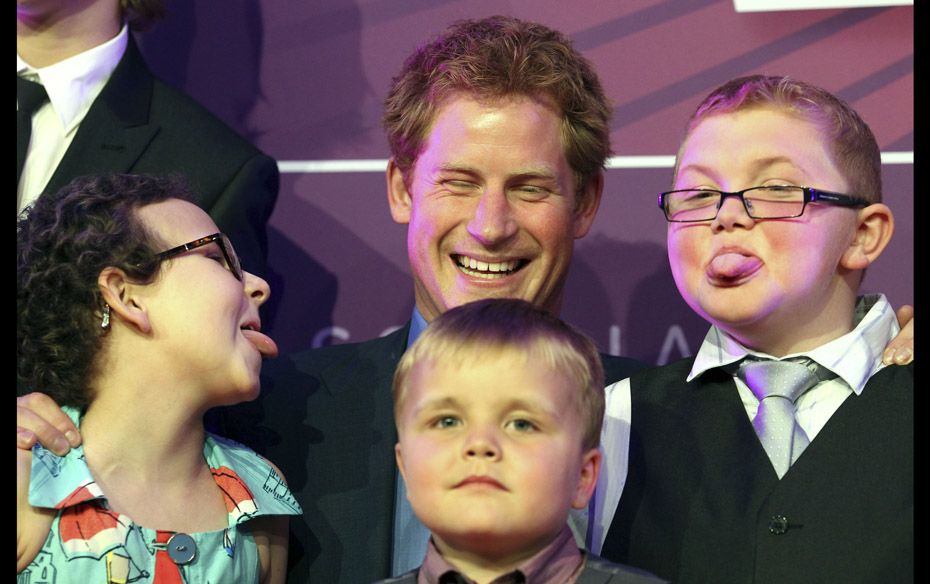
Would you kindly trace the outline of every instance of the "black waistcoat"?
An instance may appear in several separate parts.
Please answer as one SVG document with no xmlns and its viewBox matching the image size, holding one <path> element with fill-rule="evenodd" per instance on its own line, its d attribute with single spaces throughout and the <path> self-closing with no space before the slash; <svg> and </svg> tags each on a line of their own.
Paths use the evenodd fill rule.
<svg viewBox="0 0 930 584">
<path fill-rule="evenodd" d="M 689 359 L 632 377 L 632 425 L 628 479 L 601 553 L 605 558 L 643 568 L 675 582 L 691 583 L 913 582 L 913 366 L 887 367 L 871 378 L 861 396 L 852 395 L 840 407 L 780 482 L 752 428 L 731 377 L 715 369 L 685 384 L 693 359 Z"/>
</svg>

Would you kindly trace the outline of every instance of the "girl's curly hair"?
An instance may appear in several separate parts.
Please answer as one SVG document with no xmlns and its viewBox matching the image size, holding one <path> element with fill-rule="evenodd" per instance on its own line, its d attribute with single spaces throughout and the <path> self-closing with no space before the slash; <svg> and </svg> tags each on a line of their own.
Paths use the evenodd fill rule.
<svg viewBox="0 0 930 584">
<path fill-rule="evenodd" d="M 47 393 L 60 404 L 85 408 L 91 399 L 90 383 L 95 374 L 105 329 L 101 327 L 102 298 L 97 285 L 98 276 L 106 266 L 122 269 L 133 282 L 149 283 L 155 278 L 160 264 L 154 256 L 164 245 L 144 227 L 134 211 L 140 207 L 170 199 L 193 201 L 193 196 L 185 181 L 177 176 L 163 177 L 139 175 L 110 174 L 77 178 L 56 193 L 44 193 L 17 220 L 17 382 L 21 388 Z"/>
</svg>

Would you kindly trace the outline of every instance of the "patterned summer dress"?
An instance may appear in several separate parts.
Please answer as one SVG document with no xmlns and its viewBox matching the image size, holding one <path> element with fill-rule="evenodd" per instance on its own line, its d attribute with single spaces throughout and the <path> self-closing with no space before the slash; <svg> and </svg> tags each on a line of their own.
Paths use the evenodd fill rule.
<svg viewBox="0 0 930 584">
<path fill-rule="evenodd" d="M 38 445 L 34 447 L 29 499 L 32 506 L 59 510 L 45 544 L 31 564 L 17 576 L 17 584 L 66 584 L 152 583 L 156 584 L 237 583 L 258 582 L 260 568 L 257 545 L 250 531 L 239 527 L 253 518 L 265 515 L 300 515 L 301 508 L 277 472 L 255 452 L 238 443 L 207 433 L 204 446 L 204 457 L 212 471 L 213 479 L 223 492 L 228 514 L 228 526 L 221 530 L 188 534 L 144 528 L 125 515 L 112 511 L 86 465 L 82 447 L 73 448 L 65 457 L 59 457 Z M 79 422 L 76 409 L 63 408 L 75 423 Z"/>
</svg>

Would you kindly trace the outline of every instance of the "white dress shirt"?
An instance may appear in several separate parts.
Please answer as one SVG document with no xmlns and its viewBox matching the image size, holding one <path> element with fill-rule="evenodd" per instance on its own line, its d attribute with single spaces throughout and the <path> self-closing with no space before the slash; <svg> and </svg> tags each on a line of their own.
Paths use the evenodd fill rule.
<svg viewBox="0 0 930 584">
<path fill-rule="evenodd" d="M 17 75 L 42 84 L 50 99 L 33 114 L 31 138 L 18 188 L 18 213 L 37 198 L 48 183 L 69 147 L 81 123 L 122 57 L 128 44 L 128 26 L 124 25 L 116 37 L 100 45 L 52 65 L 41 68 L 32 67 L 17 54 Z"/>
<path fill-rule="evenodd" d="M 798 399 L 796 419 L 811 441 L 848 397 L 853 394 L 861 394 L 869 378 L 883 368 L 882 354 L 887 344 L 899 331 L 895 314 L 883 294 L 860 297 L 857 303 L 854 330 L 815 349 L 798 354 L 787 355 L 783 358 L 806 356 L 834 372 L 838 377 L 820 383 Z M 601 440 L 603 459 L 601 471 L 589 514 L 588 547 L 595 555 L 600 553 L 627 478 L 630 425 L 632 417 L 630 381 L 626 379 L 606 387 L 606 408 Z M 710 329 L 696 356 L 687 381 L 691 380 L 707 370 L 737 362 L 748 354 L 770 358 L 774 357 L 745 348 L 715 326 Z M 755 418 L 759 401 L 747 386 L 734 375 L 736 386 L 749 419 Z"/>
</svg>

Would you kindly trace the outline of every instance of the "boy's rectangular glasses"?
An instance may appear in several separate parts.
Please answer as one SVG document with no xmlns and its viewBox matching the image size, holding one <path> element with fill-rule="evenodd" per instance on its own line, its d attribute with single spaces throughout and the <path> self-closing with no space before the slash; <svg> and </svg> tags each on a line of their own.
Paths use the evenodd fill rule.
<svg viewBox="0 0 930 584">
<path fill-rule="evenodd" d="M 240 281 L 244 280 L 239 259 L 228 237 L 221 233 L 216 233 L 170 249 L 160 253 L 155 256 L 159 262 L 177 255 L 181 253 L 195 249 L 211 243 L 216 242 L 223 254 L 227 269 Z"/>
<path fill-rule="evenodd" d="M 848 207 L 865 207 L 871 203 L 863 199 L 842 194 L 806 187 L 788 186 L 750 187 L 738 192 L 728 192 L 711 189 L 684 189 L 659 193 L 658 202 L 668 222 L 697 222 L 714 220 L 725 199 L 729 197 L 736 197 L 740 199 L 748 215 L 755 219 L 777 219 L 798 217 L 802 215 L 808 203 L 816 203 Z"/>
</svg>

